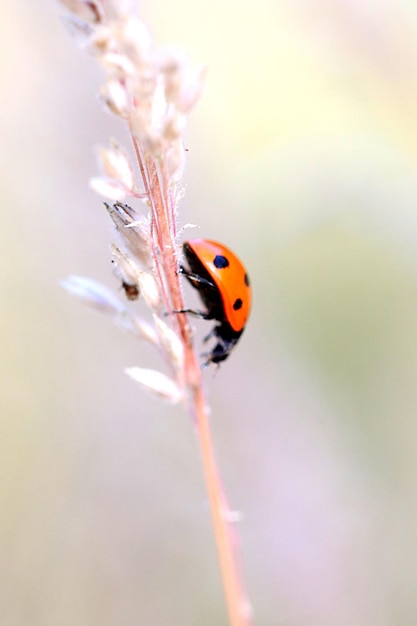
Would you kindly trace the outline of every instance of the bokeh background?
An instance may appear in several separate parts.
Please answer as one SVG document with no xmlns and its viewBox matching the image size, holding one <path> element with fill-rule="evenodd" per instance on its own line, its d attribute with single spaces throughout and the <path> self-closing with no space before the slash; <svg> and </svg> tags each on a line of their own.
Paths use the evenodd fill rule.
<svg viewBox="0 0 417 626">
<path fill-rule="evenodd" d="M 194 61 L 209 67 L 204 97 L 191 118 L 187 134 L 186 195 L 181 206 L 181 223 L 198 223 L 201 235 L 228 242 L 248 264 L 254 290 L 254 309 L 245 334 L 233 355 L 217 374 L 205 372 L 218 460 L 232 506 L 243 513 L 239 528 L 247 583 L 257 626 L 416 626 L 417 612 L 417 4 L 406 0 L 239 0 L 143 0 L 139 11 L 160 43 L 180 43 Z M 0 622 L 2 626 L 146 626 L 218 626 L 227 624 L 195 434 L 184 412 L 148 397 L 122 371 L 127 365 L 159 366 L 157 355 L 66 295 L 58 281 L 72 273 L 90 276 L 117 290 L 109 259 L 110 225 L 100 200 L 88 188 L 87 181 L 96 171 L 93 147 L 112 136 L 129 145 L 123 126 L 103 112 L 95 96 L 102 76 L 93 61 L 77 49 L 60 22 L 57 4 L 3 0 L 0 9 L 0 177 L 1 181 L 0 272 Z"/>
</svg>

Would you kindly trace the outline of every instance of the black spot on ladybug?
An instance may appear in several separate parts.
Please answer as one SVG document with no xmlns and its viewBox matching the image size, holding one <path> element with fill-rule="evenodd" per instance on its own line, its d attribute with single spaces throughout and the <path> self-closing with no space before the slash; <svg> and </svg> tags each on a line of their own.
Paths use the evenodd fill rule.
<svg viewBox="0 0 417 626">
<path fill-rule="evenodd" d="M 250 285 L 249 275 L 246 273 L 245 272 L 244 281 L 246 286 L 249 287 Z"/>
<path fill-rule="evenodd" d="M 241 299 L 239 297 L 238 300 L 237 298 L 233 304 L 233 309 L 236 311 L 242 308 L 243 303 Z"/>
<path fill-rule="evenodd" d="M 216 256 L 213 261 L 214 266 L 219 269 L 223 269 L 229 266 L 229 262 L 228 260 L 225 256 L 221 255 L 216 255 Z"/>
</svg>

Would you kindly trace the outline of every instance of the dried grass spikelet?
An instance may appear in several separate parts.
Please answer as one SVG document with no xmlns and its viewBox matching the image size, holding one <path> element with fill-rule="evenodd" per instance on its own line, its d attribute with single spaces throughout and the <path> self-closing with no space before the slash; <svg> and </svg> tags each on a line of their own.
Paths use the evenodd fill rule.
<svg viewBox="0 0 417 626">
<path fill-rule="evenodd" d="M 100 168 L 102 172 L 101 176 L 95 177 L 90 180 L 90 186 L 100 195 L 104 197 L 115 201 L 119 201 L 123 200 L 127 197 L 144 197 L 144 193 L 140 194 L 135 188 L 133 172 L 133 168 L 126 153 L 115 140 L 111 140 L 109 147 L 100 146 L 97 150 L 97 155 Z"/>
<path fill-rule="evenodd" d="M 137 216 L 134 210 L 127 205 L 118 202 L 113 205 L 105 204 L 119 237 L 127 248 L 130 254 L 144 267 L 151 267 L 152 263 L 151 246 L 150 221 L 148 217 L 143 215 Z"/>
<path fill-rule="evenodd" d="M 110 318 L 118 327 L 139 339 L 143 339 L 156 346 L 159 346 L 159 339 L 155 328 L 148 323 L 132 313 L 126 306 L 113 292 L 103 285 L 89 278 L 71 275 L 65 280 L 61 281 L 61 286 L 65 288 L 69 293 L 79 299 L 90 308 Z"/>
<path fill-rule="evenodd" d="M 66 0 L 62 2 L 69 12 L 65 18 L 77 43 L 95 57 L 106 74 L 99 93 L 107 109 L 127 123 L 131 134 L 137 165 L 133 165 L 128 152 L 114 139 L 96 150 L 101 174 L 91 179 L 91 187 L 110 202 L 105 204 L 115 229 L 115 240 L 110 247 L 114 272 L 129 302 L 125 305 L 103 306 L 103 295 L 97 285 L 82 279 L 71 279 L 64 284 L 67 288 L 94 308 L 107 314 L 121 326 L 126 325 L 157 346 L 171 370 L 172 381 L 183 393 L 169 394 L 171 398 L 187 397 L 185 387 L 191 382 L 184 373 L 184 352 L 190 345 L 190 335 L 184 317 L 164 318 L 164 311 L 183 308 L 180 288 L 176 271 L 178 264 L 176 216 L 178 202 L 182 195 L 180 183 L 184 158 L 183 134 L 188 114 L 201 92 L 204 72 L 201 67 L 191 67 L 184 53 L 175 47 L 156 48 L 147 28 L 132 10 L 130 2 L 105 2 L 101 0 Z M 138 308 L 137 299 L 145 303 L 152 313 L 151 333 L 139 330 L 150 326 L 129 309 L 132 305 Z M 157 385 L 150 385 L 159 397 L 163 396 L 159 387 L 163 378 Z M 129 199 L 140 203 L 134 208 L 124 202 Z M 147 374 L 140 382 L 143 386 L 149 378 Z"/>
<path fill-rule="evenodd" d="M 144 387 L 146 390 L 151 392 L 161 399 L 173 404 L 178 403 L 182 398 L 182 393 L 179 387 L 174 381 L 164 374 L 155 370 L 137 367 L 132 367 L 125 370 L 130 377 Z"/>
</svg>

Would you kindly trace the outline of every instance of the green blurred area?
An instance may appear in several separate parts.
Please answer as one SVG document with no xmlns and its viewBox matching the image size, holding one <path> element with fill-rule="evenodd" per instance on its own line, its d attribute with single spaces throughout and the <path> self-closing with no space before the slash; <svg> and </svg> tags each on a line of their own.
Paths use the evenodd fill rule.
<svg viewBox="0 0 417 626">
<path fill-rule="evenodd" d="M 255 625 L 364 626 L 415 626 L 417 619 L 417 427 L 417 253 L 416 109 L 417 105 L 417 10 L 412 2 L 381 3 L 315 0 L 212 3 L 158 0 L 139 7 L 158 41 L 182 45 L 193 60 L 208 65 L 206 90 L 187 130 L 186 194 L 181 205 L 180 222 L 199 224 L 199 234 L 226 242 L 247 262 L 254 291 L 253 314 L 239 346 L 217 374 L 205 373 L 217 454 L 232 507 L 243 511 L 239 529 Z M 110 226 L 100 200 L 87 187 L 95 170 L 93 146 L 115 136 L 128 147 L 127 131 L 101 110 L 95 96 L 102 78 L 92 59 L 77 50 L 59 20 L 57 6 L 6 0 L 0 9 L 0 167 L 2 183 L 1 223 L 0 496 L 0 625 L 9 626 L 72 624 L 179 626 L 227 624 L 195 435 L 186 415 L 145 396 L 123 373 L 125 366 L 163 367 L 156 355 L 68 297 L 58 285 L 70 273 L 90 276 L 117 290 L 109 259 Z M 197 341 L 205 335 L 206 327 L 198 324 Z"/>
</svg>

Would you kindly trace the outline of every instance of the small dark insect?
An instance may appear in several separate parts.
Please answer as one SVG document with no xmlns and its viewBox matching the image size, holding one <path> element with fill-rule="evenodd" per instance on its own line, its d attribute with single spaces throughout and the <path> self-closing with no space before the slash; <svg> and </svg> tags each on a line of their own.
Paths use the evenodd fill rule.
<svg viewBox="0 0 417 626">
<path fill-rule="evenodd" d="M 122 281 L 122 287 L 125 293 L 126 297 L 130 300 L 136 300 L 139 296 L 140 293 L 139 288 L 137 284 L 130 284 L 126 283 L 128 282 Z"/>
</svg>

